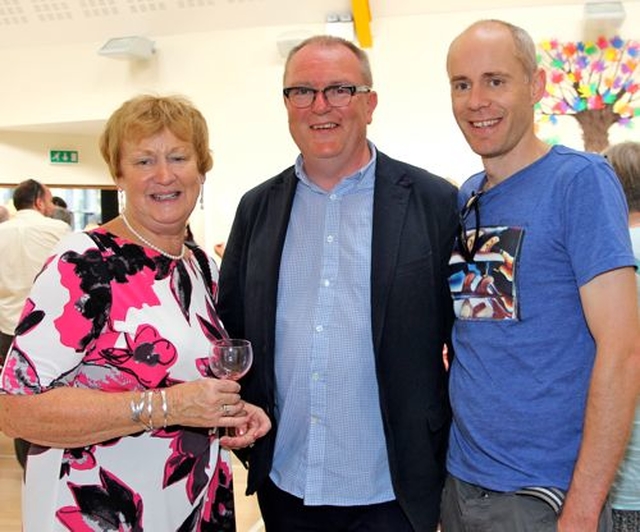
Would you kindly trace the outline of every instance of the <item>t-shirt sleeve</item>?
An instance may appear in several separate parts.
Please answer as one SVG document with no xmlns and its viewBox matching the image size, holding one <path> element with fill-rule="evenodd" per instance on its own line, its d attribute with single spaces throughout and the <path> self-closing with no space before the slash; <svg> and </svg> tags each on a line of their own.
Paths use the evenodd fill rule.
<svg viewBox="0 0 640 532">
<path fill-rule="evenodd" d="M 628 229 L 628 207 L 620 184 L 612 169 L 603 161 L 596 160 L 593 164 L 586 165 L 575 177 L 567 188 L 567 196 L 564 202 L 565 207 L 564 211 L 566 232 L 565 241 L 578 286 L 583 286 L 595 277 L 610 270 L 634 265 L 634 261 Z"/>
</svg>

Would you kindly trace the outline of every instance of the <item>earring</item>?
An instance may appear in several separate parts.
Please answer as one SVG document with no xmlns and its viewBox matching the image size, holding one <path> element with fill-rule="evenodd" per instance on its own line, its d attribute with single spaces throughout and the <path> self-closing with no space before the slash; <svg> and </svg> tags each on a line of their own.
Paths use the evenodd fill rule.
<svg viewBox="0 0 640 532">
<path fill-rule="evenodd" d="M 118 187 L 117 193 L 118 205 L 118 209 L 119 213 L 125 212 L 124 211 L 126 203 L 125 193 L 123 189 L 119 188 Z"/>
<path fill-rule="evenodd" d="M 200 210 L 204 210 L 204 180 L 202 180 L 200 194 L 199 198 Z"/>
</svg>

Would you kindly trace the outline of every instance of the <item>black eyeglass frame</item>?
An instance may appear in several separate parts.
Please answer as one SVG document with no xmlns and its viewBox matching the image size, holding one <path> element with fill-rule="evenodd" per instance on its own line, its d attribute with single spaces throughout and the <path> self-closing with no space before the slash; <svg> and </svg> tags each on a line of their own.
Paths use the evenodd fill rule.
<svg viewBox="0 0 640 532">
<path fill-rule="evenodd" d="M 459 225 L 458 244 L 460 253 L 466 262 L 473 262 L 476 254 L 480 247 L 480 218 L 479 201 L 484 191 L 477 193 L 474 190 L 459 214 Z M 468 247 L 467 229 L 465 223 L 472 210 L 474 214 L 475 222 L 473 241 L 471 248 Z"/>
<path fill-rule="evenodd" d="M 308 108 L 312 106 L 316 100 L 318 93 L 322 93 L 325 101 L 332 107 L 345 107 L 349 105 L 354 95 L 360 93 L 370 93 L 373 89 L 366 85 L 335 84 L 337 85 L 329 85 L 322 89 L 316 89 L 311 87 L 301 86 L 294 86 L 283 88 L 283 95 L 295 108 L 302 109 Z M 335 91 L 338 90 L 343 90 L 349 92 L 349 99 L 343 104 L 336 105 L 331 102 L 329 97 L 327 96 L 330 91 Z M 293 90 L 307 91 L 305 94 L 312 94 L 311 101 L 305 105 L 297 105 L 290 95 Z"/>
</svg>

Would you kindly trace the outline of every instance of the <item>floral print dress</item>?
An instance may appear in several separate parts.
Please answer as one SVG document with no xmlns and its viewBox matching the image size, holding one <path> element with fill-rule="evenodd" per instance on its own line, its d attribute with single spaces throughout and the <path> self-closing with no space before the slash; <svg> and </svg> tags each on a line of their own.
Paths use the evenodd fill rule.
<svg viewBox="0 0 640 532">
<path fill-rule="evenodd" d="M 173 260 L 100 229 L 85 233 L 75 233 L 62 240 L 36 281 L 16 331 L 16 336 L 0 378 L 0 394 L 39 394 L 60 386 L 97 389 L 109 392 L 156 389 L 208 376 L 207 354 L 211 339 L 220 336 L 221 327 L 213 305 L 217 292 L 217 266 L 199 250 L 211 270 L 204 276 L 193 250 L 181 260 Z M 168 532 L 179 531 L 235 531 L 234 519 L 231 458 L 228 452 L 220 449 L 218 439 L 207 430 L 170 425 L 81 448 L 59 449 L 31 446 L 23 491 L 23 531 L 28 532 L 71 531 L 89 532 L 128 531 Z"/>
</svg>

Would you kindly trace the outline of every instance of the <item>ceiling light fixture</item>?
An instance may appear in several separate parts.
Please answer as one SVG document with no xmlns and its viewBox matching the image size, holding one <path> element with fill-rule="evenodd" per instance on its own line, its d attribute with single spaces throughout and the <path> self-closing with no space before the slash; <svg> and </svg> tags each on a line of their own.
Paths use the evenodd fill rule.
<svg viewBox="0 0 640 532">
<path fill-rule="evenodd" d="M 147 38 L 142 36 L 131 36 L 127 37 L 111 38 L 98 50 L 98 54 L 104 56 L 118 59 L 135 60 L 147 60 L 151 58 L 155 52 L 154 46 L 154 42 Z"/>
</svg>

